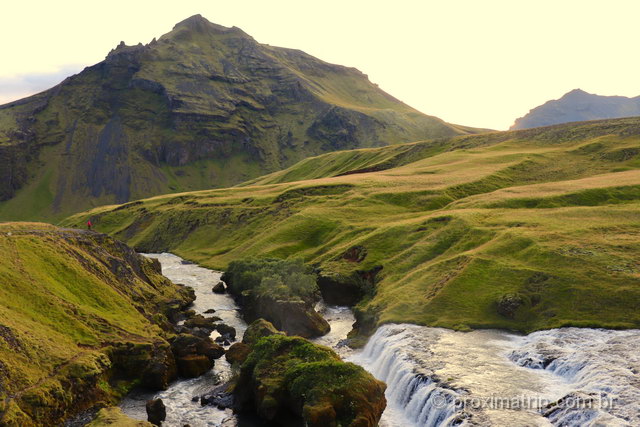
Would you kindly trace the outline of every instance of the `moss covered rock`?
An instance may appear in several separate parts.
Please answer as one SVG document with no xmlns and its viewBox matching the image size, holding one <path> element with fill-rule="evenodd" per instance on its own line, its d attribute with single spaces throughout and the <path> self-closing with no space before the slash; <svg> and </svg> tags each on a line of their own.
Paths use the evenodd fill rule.
<svg viewBox="0 0 640 427">
<path fill-rule="evenodd" d="M 257 319 L 249 325 L 245 331 L 243 336 L 242 343 L 249 345 L 253 345 L 261 338 L 273 335 L 285 335 L 285 333 L 280 331 L 274 327 L 274 325 L 268 321 L 264 319 Z"/>
<path fill-rule="evenodd" d="M 86 426 L 88 427 L 153 427 L 153 423 L 133 419 L 123 414 L 119 407 L 109 407 L 108 408 L 104 408 L 99 411 L 95 419 Z"/>
<path fill-rule="evenodd" d="M 272 421 L 295 418 L 302 419 L 305 424 L 312 427 L 329 426 L 376 426 L 387 404 L 384 394 L 386 386 L 360 367 L 351 363 L 345 363 L 331 349 L 314 344 L 300 337 L 289 337 L 278 335 L 271 335 L 257 340 L 252 347 L 252 351 L 242 366 L 235 390 L 236 404 L 240 410 L 254 409 L 262 418 Z"/>
<path fill-rule="evenodd" d="M 225 357 L 228 362 L 233 365 L 243 364 L 251 351 L 251 347 L 246 344 L 242 343 L 235 343 L 229 347 L 225 354 Z"/>
</svg>

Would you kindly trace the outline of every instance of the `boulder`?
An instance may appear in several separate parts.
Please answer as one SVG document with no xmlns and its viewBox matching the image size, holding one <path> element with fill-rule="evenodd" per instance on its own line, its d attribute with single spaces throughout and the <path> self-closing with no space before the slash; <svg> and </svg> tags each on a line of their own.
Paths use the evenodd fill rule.
<svg viewBox="0 0 640 427">
<path fill-rule="evenodd" d="M 213 292 L 218 294 L 222 294 L 226 292 L 226 287 L 224 283 L 225 282 L 220 281 L 215 285 L 213 286 L 212 290 Z"/>
<path fill-rule="evenodd" d="M 284 335 L 286 334 L 276 329 L 273 324 L 268 321 L 264 319 L 257 319 L 249 325 L 245 331 L 243 336 L 242 343 L 250 346 L 254 344 L 259 339 L 263 337 L 274 335 Z"/>
<path fill-rule="evenodd" d="M 216 329 L 215 321 L 216 322 L 222 319 L 216 317 L 205 317 L 197 313 L 196 315 L 189 319 L 184 322 L 184 326 L 187 328 L 202 328 L 211 331 Z"/>
<path fill-rule="evenodd" d="M 194 378 L 200 376 L 213 368 L 214 364 L 208 357 L 204 355 L 193 354 L 175 358 L 176 360 L 179 376 L 186 378 Z"/>
<path fill-rule="evenodd" d="M 225 409 L 233 407 L 234 399 L 233 394 L 228 391 L 228 386 L 225 384 L 217 387 L 211 392 L 201 396 L 200 400 L 201 406 L 208 405 L 214 406 L 220 409 Z"/>
<path fill-rule="evenodd" d="M 225 357 L 228 362 L 233 365 L 238 364 L 242 364 L 246 359 L 251 351 L 251 349 L 249 345 L 242 343 L 234 343 L 225 353 Z"/>
<path fill-rule="evenodd" d="M 190 378 L 199 376 L 211 369 L 214 365 L 214 360 L 220 358 L 224 353 L 224 349 L 219 345 L 215 343 L 208 337 L 202 337 L 189 334 L 181 334 L 173 339 L 171 346 L 176 362 L 178 372 L 180 376 Z"/>
<path fill-rule="evenodd" d="M 271 322 L 277 329 L 285 332 L 289 335 L 295 335 L 307 338 L 318 337 L 324 335 L 330 331 L 330 325 L 320 314 L 316 312 L 312 305 L 306 302 L 299 300 L 276 300 L 266 297 L 256 299 L 253 311 L 256 317 L 263 318 Z"/>
<path fill-rule="evenodd" d="M 271 422 L 289 418 L 292 413 L 300 419 L 291 425 L 305 425 L 311 427 L 335 426 L 366 427 L 376 427 L 386 406 L 385 391 L 385 384 L 377 380 L 360 366 L 343 362 L 335 352 L 328 348 L 314 344 L 302 338 L 277 335 L 270 335 L 259 340 L 252 347 L 252 351 L 241 367 L 237 383 L 234 389 L 234 404 L 237 411 L 254 409 L 261 418 Z"/>
<path fill-rule="evenodd" d="M 232 327 L 222 323 L 215 325 L 215 330 L 225 339 L 229 341 L 234 341 L 236 337 L 236 332 L 235 328 Z"/>
<path fill-rule="evenodd" d="M 162 400 L 163 399 L 154 399 L 146 401 L 146 406 L 147 418 L 149 422 L 159 427 L 166 418 L 166 408 Z"/>
</svg>

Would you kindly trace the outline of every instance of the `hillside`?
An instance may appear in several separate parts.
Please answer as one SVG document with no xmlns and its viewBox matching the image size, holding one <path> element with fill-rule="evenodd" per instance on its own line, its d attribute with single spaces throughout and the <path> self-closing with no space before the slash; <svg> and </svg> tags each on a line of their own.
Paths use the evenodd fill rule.
<svg viewBox="0 0 640 427">
<path fill-rule="evenodd" d="M 511 130 L 523 129 L 572 122 L 640 116 L 640 97 L 631 98 L 620 96 L 602 96 L 588 93 L 579 89 L 574 89 L 557 100 L 552 100 L 531 110 L 524 116 L 516 120 Z"/>
<path fill-rule="evenodd" d="M 0 202 L 0 220 L 56 219 L 92 207 L 173 192 L 229 186 L 291 165 L 303 158 L 329 151 L 378 146 L 435 137 L 472 133 L 479 130 L 448 124 L 437 118 L 424 115 L 382 91 L 358 70 L 324 62 L 300 51 L 260 44 L 240 29 L 218 26 L 197 15 L 177 24 L 172 31 L 146 45 L 127 46 L 122 43 L 108 54 L 105 60 L 69 78 L 50 90 L 0 107 Z"/>
<path fill-rule="evenodd" d="M 318 267 L 323 275 L 339 282 L 375 286 L 356 309 L 361 327 L 388 322 L 404 322 L 456 328 L 501 328 L 526 331 L 571 325 L 629 328 L 640 328 L 640 118 L 561 125 L 520 131 L 494 133 L 334 153 L 307 159 L 288 169 L 233 188 L 160 196 L 119 206 L 107 206 L 70 217 L 63 224 L 80 226 L 90 217 L 101 230 L 126 241 L 143 251 L 170 251 L 209 267 L 224 269 L 229 262 L 250 256 L 289 257 L 299 256 Z"/>
<path fill-rule="evenodd" d="M 174 363 L 162 326 L 168 322 L 160 311 L 170 301 L 190 301 L 185 291 L 162 276 L 158 265 L 136 253 L 125 245 L 101 234 L 75 230 L 61 229 L 40 223 L 3 223 L 0 230 L 0 426 L 56 425 L 68 417 L 95 405 L 112 403 L 135 383 L 149 385 L 162 380 L 163 365 Z"/>
</svg>

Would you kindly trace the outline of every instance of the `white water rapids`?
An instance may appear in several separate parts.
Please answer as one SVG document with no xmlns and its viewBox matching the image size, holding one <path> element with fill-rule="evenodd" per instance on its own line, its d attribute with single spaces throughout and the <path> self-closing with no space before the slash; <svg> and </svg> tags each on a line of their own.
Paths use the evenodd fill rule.
<svg viewBox="0 0 640 427">
<path fill-rule="evenodd" d="M 359 364 L 387 384 L 387 407 L 379 424 L 384 427 L 409 427 L 465 425 L 496 426 L 640 426 L 640 330 L 620 331 L 568 328 L 538 332 L 524 336 L 489 329 L 465 333 L 413 325 L 386 325 L 379 328 L 363 350 L 351 350 L 342 344 L 355 319 L 349 308 L 320 305 L 317 309 L 331 323 L 331 333 L 314 341 L 333 348 L 346 360 Z M 192 397 L 207 392 L 230 376 L 230 368 L 224 358 L 217 360 L 213 370 L 200 378 L 175 381 L 168 390 L 156 394 L 134 393 L 121 404 L 123 411 L 133 418 L 146 419 L 145 401 L 153 397 L 162 398 L 167 408 L 167 421 L 162 425 L 171 427 L 238 426 L 259 426 L 259 421 L 238 419 L 228 410 L 224 411 L 192 401 Z M 214 294 L 211 289 L 222 274 L 183 261 L 172 254 L 153 254 L 162 264 L 163 274 L 173 281 L 193 287 L 197 298 L 193 307 L 199 314 L 211 308 L 227 324 L 236 328 L 239 340 L 246 327 L 232 298 L 227 295 Z M 575 399 L 576 403 L 546 406 L 566 396 Z"/>
</svg>

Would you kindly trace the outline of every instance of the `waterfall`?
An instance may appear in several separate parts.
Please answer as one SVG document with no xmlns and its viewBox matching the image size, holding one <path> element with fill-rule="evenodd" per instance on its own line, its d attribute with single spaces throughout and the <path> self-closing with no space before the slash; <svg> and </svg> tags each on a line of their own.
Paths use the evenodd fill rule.
<svg viewBox="0 0 640 427">
<path fill-rule="evenodd" d="M 389 407 L 394 407 L 399 410 L 394 411 L 402 414 L 406 420 L 396 420 L 400 425 L 431 426 L 456 426 L 464 424 L 465 415 L 457 404 L 458 393 L 453 389 L 445 387 L 438 379 L 428 372 L 419 372 L 420 360 L 415 352 L 421 350 L 410 346 L 417 341 L 411 332 L 416 327 L 409 325 L 385 325 L 378 329 L 376 333 L 372 336 L 361 354 L 353 358 L 355 362 L 361 364 L 377 378 L 387 384 L 386 395 Z"/>
<path fill-rule="evenodd" d="M 573 391 L 564 396 L 563 400 L 570 400 L 570 404 L 560 405 L 542 412 L 544 416 L 555 425 L 580 427 L 594 425 L 621 426 L 639 425 L 640 421 L 640 388 L 638 384 L 638 376 L 640 372 L 640 330 L 617 331 L 598 329 L 564 328 L 537 332 L 524 337 L 520 346 L 509 354 L 509 359 L 520 366 L 550 372 L 560 377 L 570 385 Z"/>
</svg>

